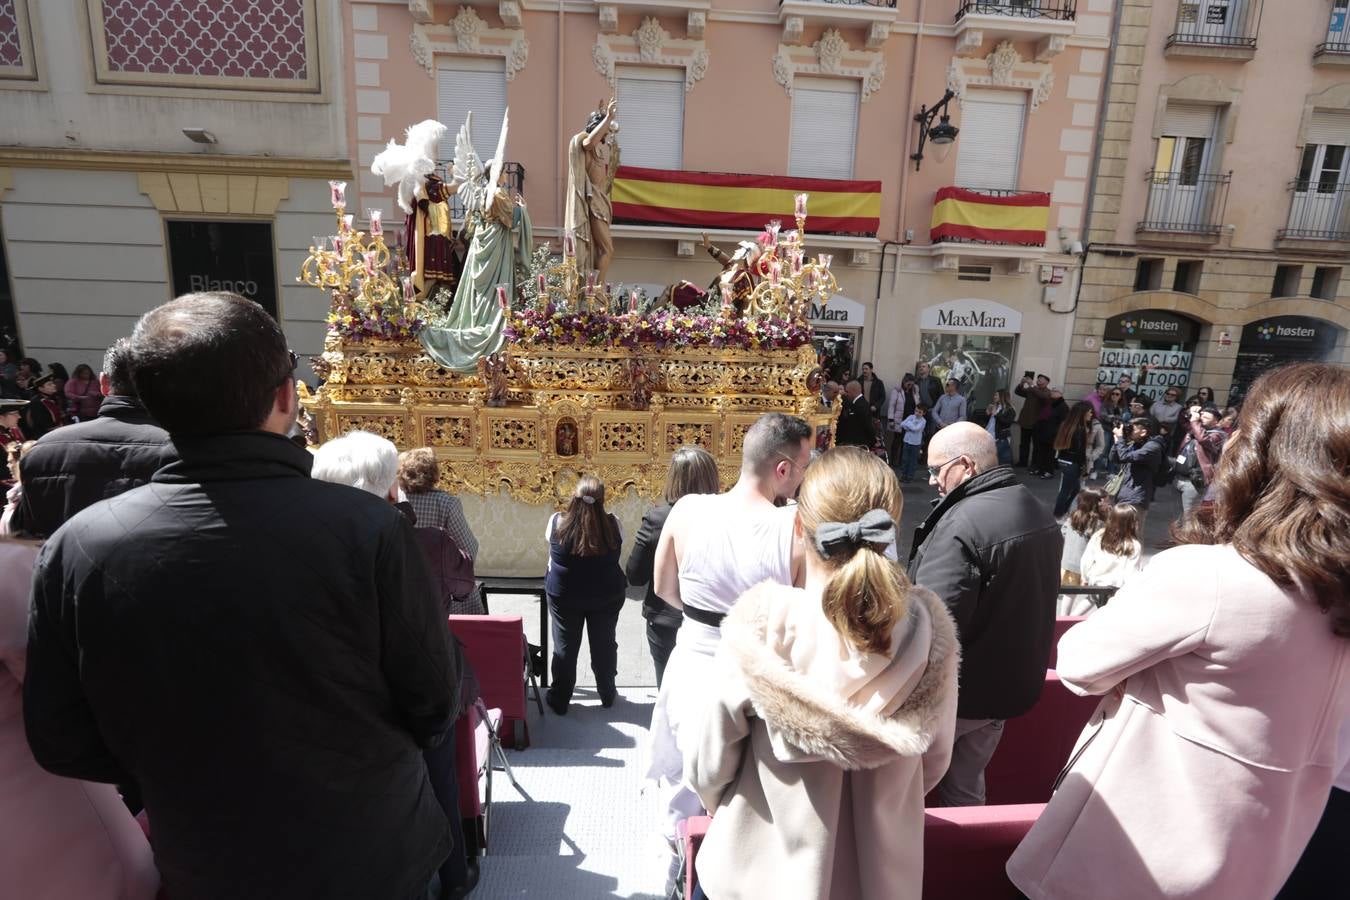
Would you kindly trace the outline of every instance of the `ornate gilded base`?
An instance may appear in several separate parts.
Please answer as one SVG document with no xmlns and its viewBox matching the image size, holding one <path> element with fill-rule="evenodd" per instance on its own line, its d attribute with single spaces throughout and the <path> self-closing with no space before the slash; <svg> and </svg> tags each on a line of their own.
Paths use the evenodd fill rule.
<svg viewBox="0 0 1350 900">
<path fill-rule="evenodd" d="M 507 406 L 489 407 L 485 382 L 477 375 L 454 374 L 442 368 L 414 342 L 347 342 L 332 336 L 316 368 L 328 378 L 318 394 L 301 400 L 316 420 L 321 440 L 360 428 L 382 434 L 402 449 L 431 446 L 441 461 L 441 486 L 454 493 L 495 496 L 502 492 L 525 503 L 556 506 L 568 498 L 583 471 L 600 476 L 611 499 L 633 495 L 653 501 L 662 495 L 670 454 L 682 444 L 698 444 L 716 456 L 725 489 L 736 478 L 745 431 L 763 412 L 778 411 L 801 416 L 816 426 L 830 426 L 833 411 L 820 405 L 811 377 L 817 363 L 811 346 L 786 351 L 670 350 L 603 348 L 509 350 Z"/>
</svg>

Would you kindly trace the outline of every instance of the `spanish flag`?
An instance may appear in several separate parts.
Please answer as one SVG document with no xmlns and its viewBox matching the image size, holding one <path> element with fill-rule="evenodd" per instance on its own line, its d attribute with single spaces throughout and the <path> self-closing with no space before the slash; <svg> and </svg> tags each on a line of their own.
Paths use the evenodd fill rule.
<svg viewBox="0 0 1350 900">
<path fill-rule="evenodd" d="M 807 225 L 808 233 L 839 233 L 874 236 L 878 230 L 881 205 L 881 182 L 676 171 L 620 166 L 612 190 L 614 221 L 628 224 L 751 230 L 760 231 L 769 220 L 780 219 L 786 228 L 792 228 L 796 193 L 809 193 Z"/>
<path fill-rule="evenodd" d="M 931 222 L 931 239 L 934 243 L 950 239 L 1031 246 L 1044 246 L 1051 195 L 1043 192 L 1021 192 L 1004 196 L 956 187 L 945 187 L 937 190 Z"/>
</svg>

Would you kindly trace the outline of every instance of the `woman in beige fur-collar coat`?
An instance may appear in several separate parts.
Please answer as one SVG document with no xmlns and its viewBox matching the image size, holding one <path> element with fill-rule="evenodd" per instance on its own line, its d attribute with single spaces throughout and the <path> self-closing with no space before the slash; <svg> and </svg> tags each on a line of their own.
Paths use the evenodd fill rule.
<svg viewBox="0 0 1350 900">
<path fill-rule="evenodd" d="M 805 588 L 763 584 L 744 595 L 724 620 L 717 660 L 720 689 L 711 699 L 698 752 L 686 762 L 686 778 L 715 817 L 696 862 L 700 888 L 713 900 L 763 897 L 918 900 L 922 890 L 924 797 L 946 771 L 953 741 L 959 651 L 953 624 L 944 605 L 930 591 L 912 585 L 883 552 L 899 519 L 901 499 L 896 481 L 883 462 L 857 447 L 831 450 L 810 466 L 801 489 L 795 531 L 817 552 L 808 552 Z"/>
</svg>

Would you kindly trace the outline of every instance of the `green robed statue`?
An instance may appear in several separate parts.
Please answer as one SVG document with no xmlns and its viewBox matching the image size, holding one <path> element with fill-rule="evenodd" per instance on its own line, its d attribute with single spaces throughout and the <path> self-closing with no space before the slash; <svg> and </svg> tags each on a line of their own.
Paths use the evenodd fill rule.
<svg viewBox="0 0 1350 900">
<path fill-rule="evenodd" d="M 512 199 L 502 182 L 502 173 L 509 115 L 504 117 L 495 156 L 484 168 L 471 142 L 471 112 L 457 135 L 451 181 L 445 192 L 457 191 L 466 211 L 464 229 L 471 237 L 463 269 L 448 316 L 422 331 L 419 339 L 429 355 L 446 368 L 461 373 L 475 372 L 478 360 L 500 349 L 503 343 L 507 312 L 498 301 L 497 286 L 503 286 L 509 303 L 514 296 L 519 273 L 523 273 L 533 245 L 531 224 L 523 198 Z"/>
</svg>

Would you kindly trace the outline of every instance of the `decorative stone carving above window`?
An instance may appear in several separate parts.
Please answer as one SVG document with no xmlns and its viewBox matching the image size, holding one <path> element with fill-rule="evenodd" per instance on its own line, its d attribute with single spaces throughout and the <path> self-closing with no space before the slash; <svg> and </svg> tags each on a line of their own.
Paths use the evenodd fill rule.
<svg viewBox="0 0 1350 900">
<path fill-rule="evenodd" d="M 820 74 L 857 77 L 862 80 L 861 99 L 864 103 L 871 94 L 881 88 L 885 75 L 885 60 L 880 51 L 852 49 L 837 28 L 829 28 L 810 46 L 780 44 L 772 60 L 772 68 L 775 80 L 792 96 L 794 80 L 797 75 L 811 75 Z"/>
<path fill-rule="evenodd" d="M 608 82 L 612 88 L 616 88 L 615 64 L 638 64 L 682 67 L 685 71 L 685 90 L 690 91 L 706 74 L 710 59 L 710 54 L 703 40 L 673 38 L 654 17 L 646 17 L 632 35 L 599 35 L 593 49 L 593 60 L 597 70 Z"/>
<path fill-rule="evenodd" d="M 619 34 L 619 18 L 621 14 L 637 15 L 644 14 L 655 14 L 673 17 L 682 14 L 686 15 L 686 38 L 698 40 L 704 37 L 708 12 L 711 7 L 711 0 L 662 0 L 656 4 L 643 0 L 596 0 L 599 29 L 602 34 Z"/>
<path fill-rule="evenodd" d="M 472 7 L 463 6 L 448 25 L 414 24 L 410 40 L 411 51 L 415 60 L 424 67 L 429 77 L 435 77 L 435 54 L 448 54 L 502 57 L 505 61 L 505 73 L 507 81 L 513 80 L 515 74 L 524 68 L 528 60 L 529 43 L 522 28 L 493 28 L 488 26 Z"/>
<path fill-rule="evenodd" d="M 963 102 L 966 89 L 971 86 L 994 86 L 1026 89 L 1030 92 L 1030 109 L 1033 113 L 1050 95 L 1054 85 L 1054 73 L 1049 63 L 1024 60 L 1011 42 L 1004 40 L 984 59 L 954 58 L 948 70 L 948 88 L 955 93 L 959 101 Z"/>
</svg>

